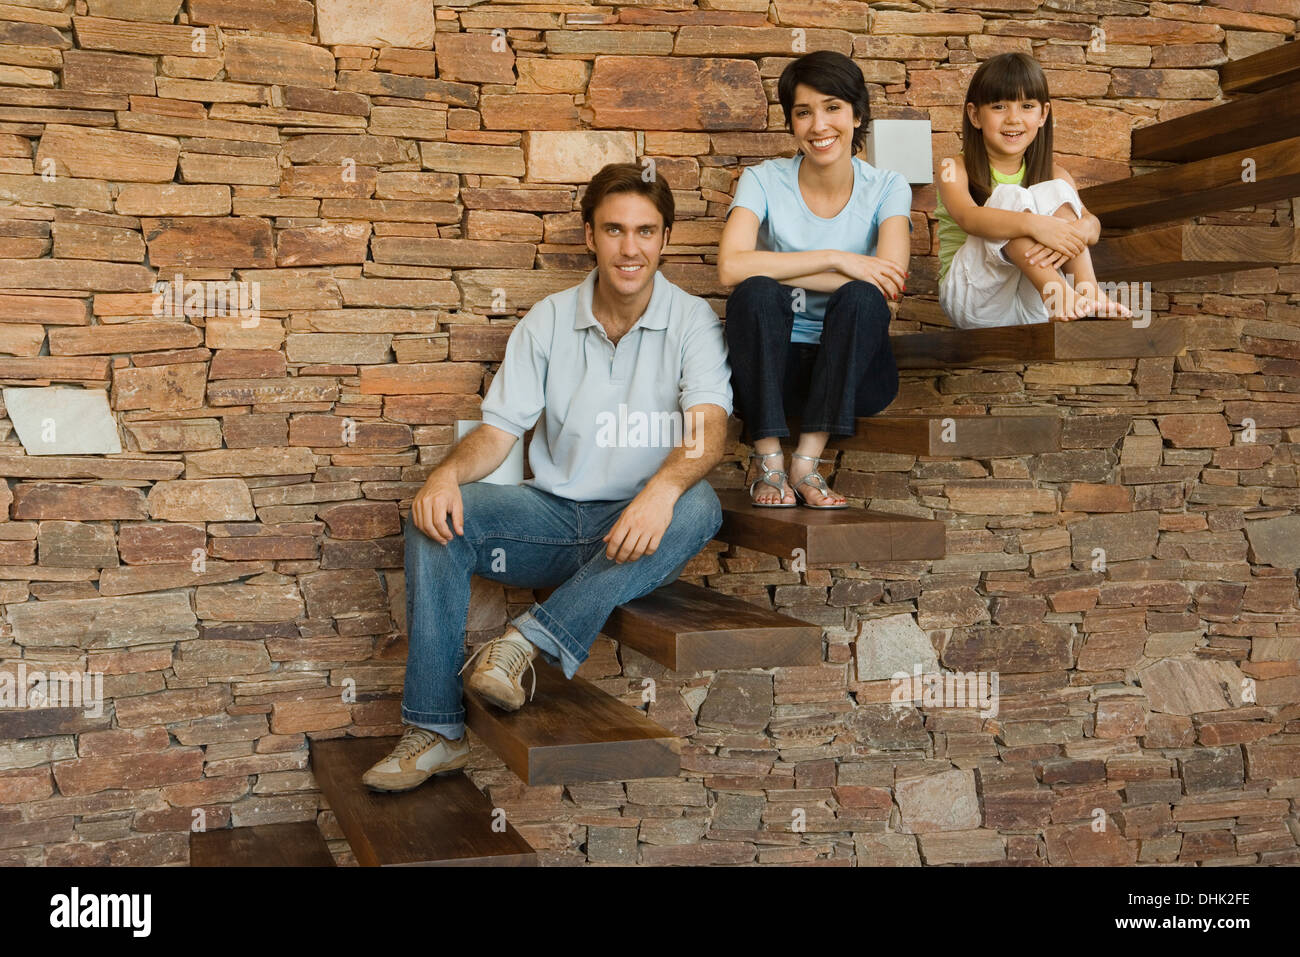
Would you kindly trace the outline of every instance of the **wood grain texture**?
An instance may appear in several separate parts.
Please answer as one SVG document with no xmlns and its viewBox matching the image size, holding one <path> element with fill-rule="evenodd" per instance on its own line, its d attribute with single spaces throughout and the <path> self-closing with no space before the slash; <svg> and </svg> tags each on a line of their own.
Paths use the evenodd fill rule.
<svg viewBox="0 0 1300 957">
<path fill-rule="evenodd" d="M 1176 225 L 1126 235 L 1103 238 L 1091 251 L 1095 270 L 1100 280 L 1148 282 L 1203 276 L 1288 264 L 1297 261 L 1297 230 L 1288 227 L 1213 225 Z"/>
<path fill-rule="evenodd" d="M 515 712 L 508 712 L 482 700 L 466 687 L 465 694 L 466 724 L 528 785 L 625 780 L 652 777 L 676 777 L 681 766 L 675 736 L 642 714 L 581 678 L 566 679 L 561 671 L 539 658 L 533 661 L 537 679 L 535 696 Z M 531 677 L 525 672 L 524 689 L 531 690 Z"/>
<path fill-rule="evenodd" d="M 1132 134 L 1131 158 L 1137 160 L 1188 162 L 1217 155 L 1227 149 L 1245 149 L 1288 137 L 1300 129 L 1300 81 L 1162 122 L 1135 129 Z"/>
<path fill-rule="evenodd" d="M 755 605 L 738 598 L 679 580 L 615 609 L 602 630 L 605 635 L 678 672 L 820 664 L 822 657 L 821 627 Z"/>
<path fill-rule="evenodd" d="M 796 548 L 803 548 L 807 563 L 861 562 L 939 558 L 944 556 L 945 529 L 944 522 L 861 509 L 817 510 L 801 507 L 783 509 L 755 507 L 745 488 L 718 491 L 724 519 L 716 539 L 786 558 L 792 557 Z"/>
<path fill-rule="evenodd" d="M 1300 195 L 1300 136 L 1242 149 L 1133 177 L 1088 187 L 1079 192 L 1083 203 L 1106 227 L 1139 227 L 1288 198 Z"/>
<path fill-rule="evenodd" d="M 315 821 L 308 821 L 222 829 L 190 834 L 190 865 L 197 867 L 333 867 L 334 860 Z"/>
<path fill-rule="evenodd" d="M 1220 85 L 1225 93 L 1259 92 L 1290 83 L 1300 81 L 1300 43 L 1290 41 L 1249 56 L 1223 64 L 1220 68 Z"/>
<path fill-rule="evenodd" d="M 361 866 L 402 865 L 477 865 L 536 866 L 536 853 L 507 821 L 505 832 L 493 831 L 492 804 L 463 773 L 437 775 L 415 789 L 399 793 L 376 793 L 363 786 L 361 778 L 367 769 L 387 755 L 397 743 L 398 738 L 336 738 L 311 742 L 311 768 Z"/>
</svg>

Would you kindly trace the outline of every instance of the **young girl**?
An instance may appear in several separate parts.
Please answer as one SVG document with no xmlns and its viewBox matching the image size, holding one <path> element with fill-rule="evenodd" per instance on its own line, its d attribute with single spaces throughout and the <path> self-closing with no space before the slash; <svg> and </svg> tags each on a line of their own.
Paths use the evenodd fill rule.
<svg viewBox="0 0 1300 957">
<path fill-rule="evenodd" d="M 887 301 L 902 295 L 910 249 L 911 188 L 900 173 L 874 168 L 856 156 L 865 138 L 869 107 L 868 93 L 861 70 L 847 55 L 818 50 L 790 62 L 779 79 L 777 92 L 797 148 L 795 156 L 771 159 L 743 169 L 719 244 L 718 273 L 723 284 L 736 287 L 728 298 L 725 323 L 735 408 L 755 449 L 750 494 L 757 507 L 846 508 L 846 499 L 830 490 L 817 468 L 830 434 L 847 435 L 855 432 L 855 418 L 880 413 L 898 394 L 898 374 L 888 336 L 890 313 Z M 787 477 L 779 439 L 790 435 L 786 412 L 799 415 L 800 436 Z"/>
<path fill-rule="evenodd" d="M 946 314 L 959 328 L 982 328 L 1078 318 L 1090 315 L 1127 316 L 1131 311 L 1100 294 L 1088 249 L 1100 236 L 1100 222 L 1084 208 L 1071 175 L 1053 160 L 1050 98 L 1044 73 L 1036 60 L 1024 53 L 1004 53 L 988 60 L 974 73 L 966 96 L 962 136 L 963 154 L 941 161 L 938 181 L 939 301 Z"/>
</svg>

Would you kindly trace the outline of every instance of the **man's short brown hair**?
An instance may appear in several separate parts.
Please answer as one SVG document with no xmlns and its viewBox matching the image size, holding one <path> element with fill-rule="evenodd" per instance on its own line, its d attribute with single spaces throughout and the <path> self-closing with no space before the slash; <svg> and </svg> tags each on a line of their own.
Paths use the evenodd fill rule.
<svg viewBox="0 0 1300 957">
<path fill-rule="evenodd" d="M 644 196 L 651 201 L 661 214 L 665 231 L 673 225 L 675 208 L 674 199 L 668 182 L 656 168 L 647 180 L 643 167 L 633 163 L 606 164 L 592 179 L 586 189 L 581 202 L 582 221 L 594 227 L 594 211 L 607 196 L 617 193 L 634 192 Z"/>
</svg>

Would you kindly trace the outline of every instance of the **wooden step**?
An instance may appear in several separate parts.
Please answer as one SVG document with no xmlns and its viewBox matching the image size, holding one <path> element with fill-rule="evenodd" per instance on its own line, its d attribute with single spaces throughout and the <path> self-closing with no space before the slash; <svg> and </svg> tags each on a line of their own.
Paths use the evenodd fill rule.
<svg viewBox="0 0 1300 957">
<path fill-rule="evenodd" d="M 1133 130 L 1131 141 L 1131 158 L 1137 160 L 1188 162 L 1218 155 L 1228 149 L 1243 149 L 1257 146 L 1294 135 L 1300 128 L 1300 82 L 1287 85 L 1172 119 Z"/>
<path fill-rule="evenodd" d="M 493 805 L 463 773 L 437 775 L 413 790 L 397 793 L 372 792 L 361 783 L 362 774 L 391 751 L 400 738 L 334 738 L 310 742 L 311 769 L 358 861 L 362 866 L 427 865 L 470 865 L 535 866 L 537 854 L 507 821 L 504 831 L 495 831 Z"/>
<path fill-rule="evenodd" d="M 190 865 L 196 867 L 333 867 L 335 862 L 315 821 L 307 821 L 228 828 L 194 833 L 190 835 Z"/>
<path fill-rule="evenodd" d="M 1060 416 L 981 415 L 926 416 L 880 415 L 856 419 L 856 431 L 852 436 L 834 437 L 826 446 L 833 449 L 896 453 L 935 457 L 989 458 L 1060 451 L 1061 421 Z"/>
<path fill-rule="evenodd" d="M 1300 81 L 1300 44 L 1292 40 L 1250 56 L 1227 62 L 1219 68 L 1220 86 L 1225 93 L 1254 93 Z"/>
<path fill-rule="evenodd" d="M 676 776 L 681 768 L 676 737 L 633 708 L 607 694 L 581 677 L 566 679 L 560 670 L 538 658 L 533 662 L 537 677 L 535 696 L 516 712 L 506 712 L 484 701 L 466 687 L 465 694 L 466 720 L 470 728 L 529 786 Z M 526 670 L 523 678 L 525 690 L 531 690 L 531 677 Z"/>
<path fill-rule="evenodd" d="M 822 660 L 822 628 L 757 606 L 740 598 L 689 583 L 677 581 L 615 609 L 602 630 L 604 634 L 675 671 L 690 672 L 819 664 Z"/>
<path fill-rule="evenodd" d="M 1176 225 L 1116 237 L 1104 238 L 1092 248 L 1092 259 L 1098 278 L 1104 281 L 1155 281 L 1212 275 L 1300 262 L 1300 231 L 1289 227 L 1217 225 Z"/>
<path fill-rule="evenodd" d="M 1185 335 L 1182 320 L 1176 318 L 1152 319 L 1147 326 L 1135 326 L 1132 320 L 1106 319 L 1048 322 L 988 329 L 942 331 L 896 335 L 890 340 L 899 369 L 957 368 L 976 365 L 1117 358 L 1133 358 L 1180 355 L 1185 349 Z"/>
<path fill-rule="evenodd" d="M 943 522 L 915 517 L 861 509 L 817 510 L 797 506 L 793 508 L 755 508 L 746 488 L 718 490 L 723 512 L 723 523 L 715 539 L 788 559 L 794 557 L 796 547 L 803 549 L 808 564 L 930 559 L 944 557 L 945 527 Z"/>
<path fill-rule="evenodd" d="M 1122 180 L 1092 186 L 1079 191 L 1083 203 L 1106 227 L 1132 227 L 1145 226 L 1289 198 L 1300 195 L 1300 136 L 1226 153 Z"/>
</svg>

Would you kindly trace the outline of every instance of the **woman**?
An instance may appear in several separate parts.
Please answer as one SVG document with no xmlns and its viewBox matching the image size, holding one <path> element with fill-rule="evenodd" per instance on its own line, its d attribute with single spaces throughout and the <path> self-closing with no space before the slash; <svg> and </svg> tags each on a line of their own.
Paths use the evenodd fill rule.
<svg viewBox="0 0 1300 957">
<path fill-rule="evenodd" d="M 897 395 L 898 375 L 888 337 L 890 314 L 887 302 L 903 293 L 910 250 L 911 189 L 900 173 L 876 169 L 855 156 L 864 142 L 869 114 L 868 92 L 860 69 L 845 55 L 819 50 L 796 59 L 781 73 L 777 94 L 799 151 L 793 157 L 772 159 L 743 169 L 719 244 L 718 267 L 721 282 L 736 287 L 728 298 L 725 326 L 736 411 L 755 450 L 758 469 L 750 472 L 750 494 L 757 507 L 845 508 L 846 500 L 830 490 L 816 468 L 830 435 L 853 435 L 856 417 L 875 415 Z M 785 469 L 779 439 L 789 436 L 785 411 L 800 411 L 800 435 L 788 474 Z"/>
</svg>

